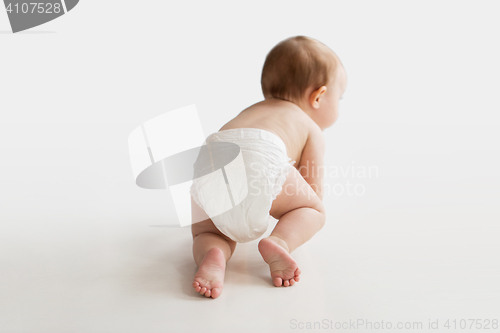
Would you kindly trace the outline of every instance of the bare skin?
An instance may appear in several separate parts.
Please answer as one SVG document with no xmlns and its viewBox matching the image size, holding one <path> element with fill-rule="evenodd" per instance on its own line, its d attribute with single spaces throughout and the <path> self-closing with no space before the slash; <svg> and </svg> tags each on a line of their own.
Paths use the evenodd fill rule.
<svg viewBox="0 0 500 333">
<path fill-rule="evenodd" d="M 338 67 L 335 73 L 335 79 L 326 86 L 308 90 L 301 101 L 288 101 L 272 98 L 268 98 L 247 108 L 220 129 L 224 130 L 236 128 L 260 128 L 278 135 L 285 143 L 289 157 L 296 161 L 295 168 L 288 175 L 282 191 L 272 203 L 270 215 L 279 220 L 270 236 L 261 240 L 258 245 L 259 252 L 269 266 L 273 286 L 292 286 L 300 280 L 301 270 L 290 254 L 297 248 L 306 242 L 323 227 L 325 220 L 325 212 L 322 200 L 323 158 L 325 147 L 322 130 L 330 126 L 336 121 L 338 114 L 338 101 L 344 92 L 346 84 L 345 72 L 342 67 Z M 196 292 L 207 297 L 216 298 L 222 293 L 226 263 L 231 258 L 237 243 L 223 235 L 208 217 L 202 221 L 192 225 L 194 259 L 199 268 L 196 274 L 192 285 Z M 192 201 L 192 215 L 204 214 L 203 210 Z"/>
</svg>

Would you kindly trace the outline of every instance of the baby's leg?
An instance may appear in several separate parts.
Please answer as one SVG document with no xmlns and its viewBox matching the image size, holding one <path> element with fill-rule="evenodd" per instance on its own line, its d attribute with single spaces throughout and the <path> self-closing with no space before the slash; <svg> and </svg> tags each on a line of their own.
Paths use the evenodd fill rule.
<svg viewBox="0 0 500 333">
<path fill-rule="evenodd" d="M 290 255 L 291 252 L 307 241 L 317 232 L 322 228 L 325 222 L 325 214 L 324 207 L 321 200 L 296 169 L 293 169 L 288 175 L 282 191 L 273 202 L 270 213 L 275 218 L 279 220 L 275 228 L 269 237 L 262 239 L 259 243 L 259 250 L 263 258 L 270 267 L 272 280 L 275 286 L 289 286 L 299 281 L 300 271 L 297 264 Z"/>
<path fill-rule="evenodd" d="M 202 295 L 209 297 L 216 298 L 222 293 L 226 263 L 230 258 L 235 249 L 236 243 L 224 235 L 216 228 L 211 219 L 208 218 L 200 222 L 192 224 L 193 248 L 194 259 L 199 268 L 194 278 L 193 288 Z M 192 212 L 193 216 L 199 216 L 205 212 L 192 200 Z"/>
</svg>

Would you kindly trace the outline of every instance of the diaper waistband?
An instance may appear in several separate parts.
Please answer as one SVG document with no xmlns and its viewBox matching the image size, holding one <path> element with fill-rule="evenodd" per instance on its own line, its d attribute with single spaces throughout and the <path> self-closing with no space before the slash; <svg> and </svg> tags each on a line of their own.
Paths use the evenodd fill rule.
<svg viewBox="0 0 500 333">
<path fill-rule="evenodd" d="M 282 149 L 288 157 L 286 146 L 283 140 L 277 135 L 269 131 L 257 128 L 236 128 L 234 129 L 229 129 L 216 132 L 208 136 L 206 140 L 207 142 L 214 139 L 215 137 L 221 140 L 227 139 L 230 142 L 235 139 L 258 139 L 267 141 L 272 143 L 276 145 Z"/>
</svg>

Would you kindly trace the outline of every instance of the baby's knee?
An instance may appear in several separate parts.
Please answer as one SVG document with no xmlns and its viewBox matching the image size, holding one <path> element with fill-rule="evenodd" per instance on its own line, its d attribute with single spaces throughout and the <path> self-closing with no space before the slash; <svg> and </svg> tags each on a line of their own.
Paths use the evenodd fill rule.
<svg viewBox="0 0 500 333">
<path fill-rule="evenodd" d="M 320 229 L 323 228 L 324 224 L 325 226 L 326 220 L 326 215 L 327 214 L 323 213 L 322 214 L 320 225 Z"/>
<path fill-rule="evenodd" d="M 319 221 L 320 227 L 321 229 L 324 225 L 326 221 L 326 213 L 324 205 L 322 201 L 318 199 L 319 202 L 316 205 L 315 209 L 319 214 Z"/>
</svg>

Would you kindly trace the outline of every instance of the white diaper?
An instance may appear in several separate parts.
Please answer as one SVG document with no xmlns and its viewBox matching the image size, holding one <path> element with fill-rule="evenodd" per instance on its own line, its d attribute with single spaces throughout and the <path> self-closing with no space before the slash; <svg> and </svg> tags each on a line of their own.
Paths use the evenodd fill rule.
<svg viewBox="0 0 500 333">
<path fill-rule="evenodd" d="M 245 198 L 231 209 L 211 218 L 216 227 L 225 235 L 237 242 L 247 242 L 257 239 L 266 232 L 269 224 L 269 213 L 273 201 L 281 191 L 287 175 L 292 170 L 294 162 L 288 157 L 285 144 L 277 135 L 265 130 L 253 128 L 239 128 L 226 130 L 211 134 L 206 140 L 207 145 L 216 142 L 229 142 L 239 146 L 243 158 L 247 181 L 248 194 Z M 207 193 L 212 190 L 210 182 L 195 178 L 191 187 L 191 195 L 196 203 L 207 212 L 211 209 L 205 205 L 216 205 L 213 200 L 206 199 L 200 192 Z M 194 166 L 195 171 L 203 167 L 197 162 Z"/>
</svg>

